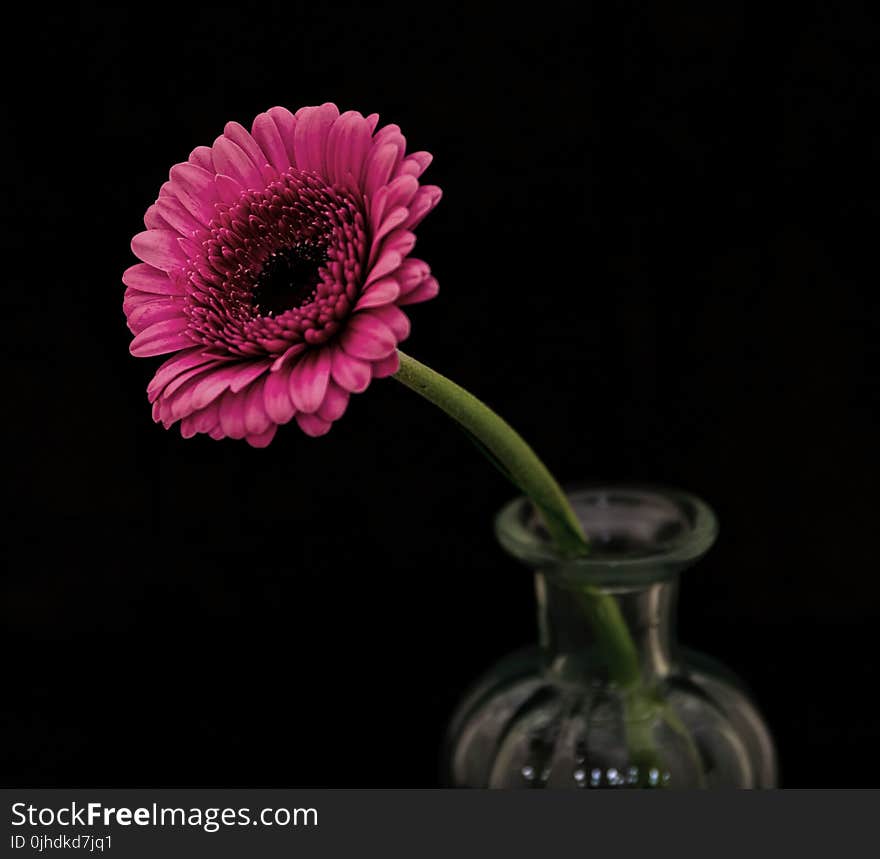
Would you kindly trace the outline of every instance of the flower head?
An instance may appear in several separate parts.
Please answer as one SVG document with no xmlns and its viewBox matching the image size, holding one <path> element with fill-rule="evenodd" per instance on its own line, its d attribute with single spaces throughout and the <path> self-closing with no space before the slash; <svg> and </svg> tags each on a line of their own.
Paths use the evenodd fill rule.
<svg viewBox="0 0 880 859">
<path fill-rule="evenodd" d="M 144 218 L 147 229 L 132 239 L 132 250 L 142 262 L 126 269 L 124 311 L 134 337 L 129 351 L 139 358 L 171 353 L 147 388 L 155 419 L 168 428 L 179 420 L 184 438 L 203 432 L 214 438 L 245 438 L 253 446 L 267 446 L 279 426 L 294 419 L 308 435 L 323 435 L 344 412 L 351 394 L 364 391 L 372 379 L 392 375 L 398 368 L 397 344 L 409 335 L 409 322 L 401 307 L 433 298 L 438 286 L 426 263 L 408 256 L 415 243 L 413 229 L 440 199 L 440 189 L 417 181 L 432 159 L 428 152 L 405 153 L 405 139 L 395 124 L 376 130 L 378 117 L 340 111 L 330 103 L 291 112 L 279 106 L 257 116 L 250 131 L 231 121 L 211 147 L 198 146 L 184 163 L 176 164 Z"/>
</svg>

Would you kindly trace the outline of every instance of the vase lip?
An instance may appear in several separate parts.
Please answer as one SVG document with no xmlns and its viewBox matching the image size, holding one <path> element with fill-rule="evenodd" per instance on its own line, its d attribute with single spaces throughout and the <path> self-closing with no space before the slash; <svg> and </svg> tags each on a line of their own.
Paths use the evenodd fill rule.
<svg viewBox="0 0 880 859">
<path fill-rule="evenodd" d="M 566 486 L 565 490 L 589 540 L 590 554 L 573 559 L 559 555 L 529 498 L 523 496 L 513 499 L 500 510 L 495 521 L 496 534 L 502 546 L 517 559 L 548 575 L 577 582 L 615 586 L 638 585 L 670 579 L 704 555 L 715 541 L 718 531 L 717 519 L 711 507 L 699 497 L 680 489 L 656 484 L 610 483 Z"/>
</svg>

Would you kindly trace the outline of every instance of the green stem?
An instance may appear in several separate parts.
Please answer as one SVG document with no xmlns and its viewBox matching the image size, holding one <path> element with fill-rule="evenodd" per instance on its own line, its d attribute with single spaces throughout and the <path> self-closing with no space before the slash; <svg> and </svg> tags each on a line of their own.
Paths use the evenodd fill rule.
<svg viewBox="0 0 880 859">
<path fill-rule="evenodd" d="M 498 462 L 514 484 L 531 499 L 542 515 L 555 544 L 564 555 L 571 557 L 587 554 L 587 540 L 564 492 L 547 468 L 521 436 L 505 421 L 481 401 L 460 386 L 418 361 L 398 351 L 400 366 L 395 378 L 443 410 L 476 438 Z"/>
<path fill-rule="evenodd" d="M 591 624 L 604 657 L 610 679 L 623 690 L 634 690 L 641 684 L 641 670 L 639 662 L 638 651 L 623 617 L 618 603 L 613 596 L 596 587 L 587 585 L 574 592 Z"/>
<path fill-rule="evenodd" d="M 469 432 L 488 452 L 514 484 L 530 498 L 542 516 L 557 548 L 563 556 L 571 558 L 585 555 L 589 549 L 587 539 L 566 495 L 550 472 L 523 438 L 505 421 L 481 401 L 460 386 L 418 361 L 398 351 L 400 366 L 395 378 L 443 410 Z M 634 688 L 640 683 L 641 675 L 637 651 L 615 598 L 589 585 L 580 592 L 598 639 L 602 644 L 612 681 L 625 690 Z"/>
</svg>

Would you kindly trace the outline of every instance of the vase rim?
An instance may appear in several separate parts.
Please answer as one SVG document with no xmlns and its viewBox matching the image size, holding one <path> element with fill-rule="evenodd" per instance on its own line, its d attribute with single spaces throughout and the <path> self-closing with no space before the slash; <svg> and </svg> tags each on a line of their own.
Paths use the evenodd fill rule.
<svg viewBox="0 0 880 859">
<path fill-rule="evenodd" d="M 638 585 L 671 578 L 705 554 L 714 542 L 718 532 L 717 518 L 709 505 L 699 497 L 677 488 L 650 484 L 610 484 L 567 486 L 565 490 L 590 542 L 590 554 L 571 560 L 558 553 L 529 499 L 523 496 L 513 499 L 500 510 L 494 523 L 500 544 L 514 557 L 541 572 L 577 582 L 619 586 Z"/>
</svg>

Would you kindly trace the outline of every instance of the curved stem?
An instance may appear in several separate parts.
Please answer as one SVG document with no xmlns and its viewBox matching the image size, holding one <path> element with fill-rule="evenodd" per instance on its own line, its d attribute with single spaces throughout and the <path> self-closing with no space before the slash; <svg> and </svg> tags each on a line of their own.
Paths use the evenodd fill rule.
<svg viewBox="0 0 880 859">
<path fill-rule="evenodd" d="M 439 407 L 468 431 L 486 450 L 520 491 L 528 496 L 542 515 L 555 544 L 562 554 L 569 557 L 583 556 L 588 550 L 588 543 L 581 525 L 564 492 L 548 469 L 522 437 L 503 419 L 476 397 L 447 378 L 398 350 L 400 366 L 395 378 Z M 611 679 L 623 689 L 633 688 L 640 683 L 641 675 L 637 650 L 615 599 L 597 588 L 589 587 L 582 590 L 581 597 L 605 653 Z"/>
<path fill-rule="evenodd" d="M 571 557 L 587 554 L 588 545 L 581 526 L 564 492 L 548 469 L 522 437 L 504 420 L 475 396 L 447 378 L 402 352 L 398 351 L 400 366 L 395 378 L 443 410 L 476 438 L 492 456 L 515 485 L 531 499 L 542 515 L 555 544 L 562 554 Z"/>
<path fill-rule="evenodd" d="M 610 679 L 623 690 L 637 689 L 641 682 L 641 671 L 638 650 L 623 617 L 617 600 L 611 595 L 594 586 L 582 586 L 580 590 L 574 591 L 575 597 L 580 603 L 594 631 L 604 657 Z"/>
</svg>

